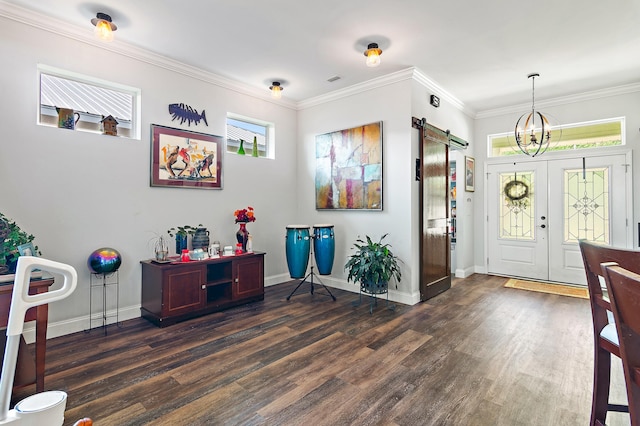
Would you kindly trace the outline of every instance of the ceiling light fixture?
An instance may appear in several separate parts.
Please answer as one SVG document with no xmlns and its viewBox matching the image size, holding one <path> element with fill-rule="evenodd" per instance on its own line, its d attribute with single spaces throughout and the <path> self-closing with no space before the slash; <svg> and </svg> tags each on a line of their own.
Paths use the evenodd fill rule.
<svg viewBox="0 0 640 426">
<path fill-rule="evenodd" d="M 283 89 L 280 82 L 276 81 L 275 80 L 269 88 L 271 90 L 271 94 L 274 99 L 279 99 L 282 97 L 282 93 Z"/>
<path fill-rule="evenodd" d="M 366 51 L 365 49 L 364 54 L 367 57 L 366 62 L 367 67 L 377 67 L 380 63 L 380 56 L 382 52 L 377 43 L 369 43 Z"/>
<path fill-rule="evenodd" d="M 113 31 L 117 30 L 117 26 L 112 23 L 112 19 L 110 15 L 104 13 L 98 12 L 95 18 L 91 19 L 91 23 L 95 26 L 94 34 L 101 40 L 109 42 L 114 39 Z"/>
<path fill-rule="evenodd" d="M 527 76 L 532 79 L 532 105 L 531 112 L 523 114 L 518 120 L 515 126 L 515 141 L 521 151 L 525 154 L 532 157 L 543 154 L 549 147 L 551 140 L 551 126 L 547 117 L 535 109 L 535 78 L 540 76 L 538 73 L 532 73 Z"/>
</svg>

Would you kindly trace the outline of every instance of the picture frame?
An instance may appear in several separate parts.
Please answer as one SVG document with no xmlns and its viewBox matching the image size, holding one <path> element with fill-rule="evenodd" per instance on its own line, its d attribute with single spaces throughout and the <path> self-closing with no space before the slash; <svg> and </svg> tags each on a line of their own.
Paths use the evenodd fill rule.
<svg viewBox="0 0 640 426">
<path fill-rule="evenodd" d="M 20 256 L 37 256 L 37 253 L 34 246 L 32 242 L 30 242 L 18 246 L 17 248 Z"/>
<path fill-rule="evenodd" d="M 470 192 L 475 192 L 475 161 L 474 157 L 469 156 L 465 156 L 465 191 Z"/>
<path fill-rule="evenodd" d="M 316 136 L 316 169 L 315 184 L 316 210 L 366 210 L 381 211 L 383 206 L 383 155 L 382 121 L 380 121 L 343 130 L 335 131 Z"/>
<path fill-rule="evenodd" d="M 150 186 L 155 187 L 169 187 L 207 189 L 222 189 L 224 138 L 219 136 L 190 131 L 153 124 L 151 124 L 151 179 Z"/>
</svg>

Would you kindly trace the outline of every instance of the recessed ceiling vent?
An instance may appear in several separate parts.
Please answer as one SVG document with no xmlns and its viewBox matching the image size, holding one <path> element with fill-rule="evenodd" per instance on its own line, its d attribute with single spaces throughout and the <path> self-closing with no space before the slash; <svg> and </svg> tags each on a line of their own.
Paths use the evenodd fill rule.
<svg viewBox="0 0 640 426">
<path fill-rule="evenodd" d="M 342 77 L 336 76 L 330 78 L 326 81 L 333 83 L 331 82 L 334 82 L 340 79 Z"/>
</svg>

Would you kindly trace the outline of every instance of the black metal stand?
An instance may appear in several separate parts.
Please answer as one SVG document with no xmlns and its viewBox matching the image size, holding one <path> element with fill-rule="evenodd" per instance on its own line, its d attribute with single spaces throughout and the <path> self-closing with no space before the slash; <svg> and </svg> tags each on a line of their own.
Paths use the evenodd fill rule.
<svg viewBox="0 0 640 426">
<path fill-rule="evenodd" d="M 104 335 L 107 335 L 107 327 L 109 324 L 108 319 L 111 317 L 115 317 L 115 323 L 118 328 L 122 326 L 119 320 L 119 271 L 108 273 L 91 273 L 90 278 L 90 301 L 89 306 L 90 310 L 89 319 L 89 329 L 84 332 L 90 332 L 94 321 L 101 321 Z M 102 316 L 97 316 L 93 314 L 93 295 L 94 289 L 97 289 L 102 286 Z M 115 286 L 115 313 L 108 313 L 107 296 L 107 287 L 111 286 Z M 108 278 L 112 278 L 112 281 L 108 282 Z"/>
<path fill-rule="evenodd" d="M 312 257 L 310 271 L 291 293 L 289 295 L 286 299 L 288 302 L 294 294 L 307 280 L 307 278 L 310 278 L 310 292 L 312 296 L 314 293 L 314 275 L 315 275 L 313 263 L 315 259 L 313 251 L 313 242 L 311 245 L 311 251 L 310 256 Z M 320 280 L 318 276 L 317 279 L 320 284 L 326 291 L 331 298 L 336 302 L 336 298 Z M 314 238 L 312 235 L 310 238 Z"/>
<path fill-rule="evenodd" d="M 389 302 L 388 287 L 372 289 L 371 291 L 363 290 L 362 285 L 360 288 L 359 300 L 352 302 L 352 306 L 360 306 L 362 303 L 362 293 L 369 295 L 369 301 L 370 299 L 369 308 L 370 314 L 372 314 L 374 308 L 377 304 L 378 299 L 377 295 L 386 293 L 386 306 L 388 310 L 395 311 L 396 307 L 395 304 L 390 304 Z"/>
</svg>

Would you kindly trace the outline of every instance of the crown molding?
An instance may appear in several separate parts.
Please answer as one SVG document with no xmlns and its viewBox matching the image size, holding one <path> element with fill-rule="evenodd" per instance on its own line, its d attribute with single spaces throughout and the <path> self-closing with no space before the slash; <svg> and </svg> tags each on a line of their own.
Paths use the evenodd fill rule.
<svg viewBox="0 0 640 426">
<path fill-rule="evenodd" d="M 358 94 L 370 90 L 374 90 L 387 85 L 409 80 L 413 80 L 420 84 L 444 100 L 448 102 L 458 109 L 472 117 L 475 113 L 467 108 L 461 101 L 418 69 L 414 67 L 410 67 L 405 69 L 341 89 L 330 92 L 322 95 L 298 102 L 298 109 L 301 110 L 340 99 Z"/>
<path fill-rule="evenodd" d="M 623 95 L 640 91 L 640 83 L 634 83 L 632 84 L 617 86 L 610 88 L 602 89 L 549 99 L 542 101 L 536 100 L 536 107 L 543 108 L 558 106 L 574 103 L 583 102 L 607 97 Z M 520 113 L 531 108 L 531 103 L 521 104 L 477 112 L 474 119 L 481 119 L 515 113 Z"/>
<path fill-rule="evenodd" d="M 62 21 L 22 7 L 6 3 L 4 0 L 0 0 L 0 16 L 24 24 L 105 50 L 136 60 L 190 77 L 220 87 L 242 94 L 254 97 L 281 106 L 292 109 L 296 109 L 296 102 L 283 98 L 277 101 L 273 99 L 268 91 L 258 89 L 252 86 L 246 85 L 235 80 L 223 77 L 166 57 L 121 41 L 117 39 L 109 43 L 105 43 L 98 40 L 93 36 L 93 32 L 74 26 Z"/>
<path fill-rule="evenodd" d="M 418 69 L 414 67 L 414 80 L 421 84 L 426 88 L 433 92 L 437 96 L 451 104 L 456 108 L 465 113 L 472 116 L 476 113 L 471 110 L 461 101 Z"/>
<path fill-rule="evenodd" d="M 321 95 L 298 102 L 298 109 L 301 110 L 355 95 L 370 90 L 374 90 L 384 86 L 408 80 L 413 78 L 413 68 L 408 68 L 399 71 L 356 84 Z"/>
</svg>

